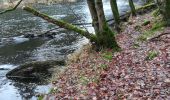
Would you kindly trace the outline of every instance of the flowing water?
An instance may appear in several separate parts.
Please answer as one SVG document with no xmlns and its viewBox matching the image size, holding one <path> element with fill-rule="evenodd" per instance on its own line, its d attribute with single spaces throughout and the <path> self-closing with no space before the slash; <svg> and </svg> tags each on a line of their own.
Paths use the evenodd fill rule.
<svg viewBox="0 0 170 100">
<path fill-rule="evenodd" d="M 32 83 L 24 83 L 16 82 L 6 79 L 5 75 L 8 71 L 14 68 L 23 63 L 31 61 L 42 61 L 54 59 L 64 59 L 66 55 L 81 47 L 81 45 L 86 43 L 89 41 L 76 33 L 62 29 L 53 30 L 56 34 L 54 39 L 46 38 L 32 38 L 34 39 L 23 38 L 23 34 L 42 34 L 51 29 L 57 27 L 41 19 L 26 12 L 21 9 L 14 10 L 16 11 L 0 15 L 0 100 L 27 100 L 36 100 L 36 95 L 40 93 L 48 93 L 50 85 L 39 85 Z M 66 3 L 62 3 L 47 5 L 39 4 L 32 6 L 35 8 L 55 18 L 64 20 L 68 22 L 75 23 L 90 23 L 91 19 L 89 11 L 85 0 L 77 0 L 76 2 Z M 118 4 L 121 15 L 125 13 L 129 9 L 128 4 L 125 0 L 118 0 Z M 109 0 L 105 0 L 104 4 L 104 8 L 107 19 L 111 19 L 112 15 L 109 4 Z M 79 26 L 85 28 L 89 31 L 93 31 L 90 24 L 85 26 Z M 141 0 L 136 0 L 137 4 L 142 4 Z"/>
</svg>

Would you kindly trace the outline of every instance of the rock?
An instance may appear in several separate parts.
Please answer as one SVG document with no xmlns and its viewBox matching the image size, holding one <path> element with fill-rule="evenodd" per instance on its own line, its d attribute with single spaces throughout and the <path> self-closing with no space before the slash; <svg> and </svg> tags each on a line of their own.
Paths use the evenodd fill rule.
<svg viewBox="0 0 170 100">
<path fill-rule="evenodd" d="M 36 36 L 33 34 L 25 34 L 24 37 L 27 38 L 34 38 Z"/>
<path fill-rule="evenodd" d="M 40 34 L 36 36 L 40 38 L 45 37 L 45 35 L 44 34 Z"/>
<path fill-rule="evenodd" d="M 24 81 L 24 82 L 26 81 L 37 82 L 45 80 L 52 75 L 53 71 L 52 69 L 57 65 L 63 65 L 61 66 L 65 65 L 65 61 L 61 60 L 62 61 L 57 61 L 51 60 L 49 61 L 41 61 L 26 63 L 8 72 L 6 75 L 7 78 L 18 81 Z"/>
<path fill-rule="evenodd" d="M 50 34 L 46 34 L 45 37 L 52 39 L 56 36 Z"/>
<path fill-rule="evenodd" d="M 17 44 L 22 43 L 30 40 L 28 39 L 30 38 L 25 38 L 25 37 L 21 35 L 22 36 L 12 37 L 6 38 L 2 38 L 0 41 L 0 43 L 4 45 L 9 44 Z"/>
<path fill-rule="evenodd" d="M 165 79 L 164 82 L 170 84 L 170 79 Z"/>
<path fill-rule="evenodd" d="M 10 69 L 4 68 L 0 68 L 0 70 L 8 70 Z"/>
<path fill-rule="evenodd" d="M 12 39 L 14 43 L 18 44 L 21 43 L 28 41 L 29 41 L 29 38 L 19 37 L 13 37 Z"/>
</svg>

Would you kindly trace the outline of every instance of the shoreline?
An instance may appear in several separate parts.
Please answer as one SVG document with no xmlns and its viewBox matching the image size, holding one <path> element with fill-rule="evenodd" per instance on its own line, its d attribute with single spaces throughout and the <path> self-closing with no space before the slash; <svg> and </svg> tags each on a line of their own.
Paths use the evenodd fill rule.
<svg viewBox="0 0 170 100">
<path fill-rule="evenodd" d="M 58 3 L 70 2 L 71 3 L 78 1 L 76 0 L 64 0 L 66 1 L 60 0 L 28 0 L 26 1 L 21 1 L 23 2 L 19 5 L 20 9 L 22 6 L 34 4 L 38 3 L 39 4 L 46 4 L 46 5 Z M 6 2 L 3 2 L 3 4 L 0 4 L 0 9 L 10 8 L 14 6 L 18 3 L 18 0 L 16 1 L 14 1 L 10 3 Z"/>
<path fill-rule="evenodd" d="M 155 11 L 151 11 L 146 13 L 147 14 L 139 15 L 136 17 L 130 17 L 128 21 L 124 23 L 124 30 L 116 36 L 120 46 L 122 47 L 122 51 L 117 53 L 113 53 L 112 50 L 105 50 L 98 52 L 93 51 L 82 53 L 84 56 L 76 62 L 69 64 L 67 68 L 52 82 L 53 87 L 50 93 L 44 96 L 44 100 L 51 98 L 64 99 L 62 98 L 69 99 L 102 99 L 106 98 L 115 99 L 120 99 L 127 98 L 131 99 L 135 98 L 140 99 L 149 99 L 157 97 L 158 98 L 168 98 L 167 92 L 165 95 L 160 94 L 160 90 L 165 92 L 168 85 L 170 81 L 170 79 L 166 76 L 168 73 L 166 65 L 168 61 L 168 50 L 170 50 L 168 47 L 168 42 L 163 42 L 165 41 L 169 41 L 168 37 L 164 36 L 162 41 L 150 41 L 150 39 L 157 35 L 162 33 L 164 31 L 169 30 L 169 28 L 160 27 L 152 33 L 152 28 L 154 29 L 156 25 L 161 23 L 160 17 L 154 18 L 152 14 Z M 164 76 L 158 75 L 154 76 L 152 71 L 157 65 L 158 69 L 155 73 L 164 73 Z M 143 25 L 146 19 L 151 23 Z M 157 88 L 153 88 L 154 84 L 159 85 Z M 162 85 L 161 86 L 156 82 L 160 81 Z M 151 57 L 151 53 L 153 53 L 156 55 Z M 151 35 L 145 34 L 149 31 Z M 160 67 L 164 65 L 166 67 Z M 151 91 L 154 91 L 151 95 Z"/>
</svg>

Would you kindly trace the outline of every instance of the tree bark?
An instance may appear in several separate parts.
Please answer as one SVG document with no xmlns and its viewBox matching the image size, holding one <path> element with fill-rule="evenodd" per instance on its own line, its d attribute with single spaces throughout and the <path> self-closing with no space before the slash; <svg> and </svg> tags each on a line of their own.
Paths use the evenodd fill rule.
<svg viewBox="0 0 170 100">
<path fill-rule="evenodd" d="M 100 36 L 98 36 L 98 45 L 104 46 L 102 47 L 105 48 L 111 48 L 115 50 L 116 51 L 120 49 L 120 48 L 117 43 L 114 34 L 115 36 L 114 32 L 112 32 L 108 25 L 106 21 L 105 15 L 104 13 L 102 0 L 95 0 L 95 7 L 97 12 L 99 25 Z"/>
<path fill-rule="evenodd" d="M 97 13 L 99 25 L 99 31 L 101 31 L 101 32 L 105 30 L 103 30 L 104 28 L 102 27 L 106 26 L 106 20 L 105 15 L 103 9 L 103 5 L 102 0 L 95 0 L 95 6 Z"/>
<path fill-rule="evenodd" d="M 112 10 L 113 16 L 114 16 L 115 24 L 119 25 L 120 21 L 120 18 L 117 4 L 116 0 L 110 0 L 110 2 Z"/>
<path fill-rule="evenodd" d="M 131 9 L 132 16 L 136 16 L 136 10 L 134 5 L 133 0 L 129 0 L 129 5 Z"/>
<path fill-rule="evenodd" d="M 87 0 L 87 2 L 90 12 L 92 19 L 92 26 L 94 27 L 95 33 L 100 33 L 99 32 L 99 26 L 97 12 L 95 6 L 95 1 L 93 0 Z M 96 34 L 96 35 L 97 35 L 98 34 Z"/>
<path fill-rule="evenodd" d="M 167 23 L 167 26 L 170 26 L 170 0 L 165 0 L 165 19 Z"/>
<path fill-rule="evenodd" d="M 23 11 L 24 10 L 33 14 L 34 15 L 39 17 L 45 20 L 58 26 L 62 28 L 68 29 L 69 30 L 74 31 L 82 35 L 83 36 L 84 36 L 89 39 L 91 40 L 89 41 L 95 42 L 96 41 L 95 38 L 96 36 L 95 35 L 88 32 L 77 27 L 73 25 L 63 21 L 64 20 L 58 20 L 51 17 L 43 13 L 41 13 L 30 7 L 23 7 Z"/>
</svg>

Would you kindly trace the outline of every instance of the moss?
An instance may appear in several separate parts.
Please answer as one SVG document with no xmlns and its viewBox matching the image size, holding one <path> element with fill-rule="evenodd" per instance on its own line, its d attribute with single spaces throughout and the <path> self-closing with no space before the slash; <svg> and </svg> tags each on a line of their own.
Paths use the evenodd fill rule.
<svg viewBox="0 0 170 100">
<path fill-rule="evenodd" d="M 156 17 L 160 15 L 160 10 L 158 8 L 152 12 L 152 16 Z"/>
<path fill-rule="evenodd" d="M 38 96 L 38 100 L 43 100 L 44 96 L 43 95 L 39 95 L 41 96 Z"/>
<path fill-rule="evenodd" d="M 49 91 L 49 94 L 55 93 L 57 91 L 53 88 L 52 87 Z"/>
<path fill-rule="evenodd" d="M 145 41 L 149 38 L 154 35 L 156 31 L 161 31 L 165 28 L 163 27 L 167 24 L 163 21 L 159 21 L 155 23 L 154 23 L 151 29 L 147 31 L 146 31 L 138 37 L 138 40 L 141 41 Z"/>
<path fill-rule="evenodd" d="M 141 46 L 137 43 L 134 43 L 133 46 L 133 48 L 137 49 L 137 48 Z"/>
<path fill-rule="evenodd" d="M 81 75 L 79 79 L 80 84 L 85 85 L 87 85 L 89 83 L 89 79 L 86 77 L 82 75 Z"/>
<path fill-rule="evenodd" d="M 146 5 L 145 5 L 136 9 L 136 11 L 142 11 L 146 9 L 156 8 L 157 7 L 155 3 L 151 3 Z"/>
<path fill-rule="evenodd" d="M 112 0 L 110 1 L 111 5 L 112 11 L 115 21 L 116 25 L 119 25 L 120 23 L 120 16 L 118 10 L 117 4 L 115 0 Z"/>
<path fill-rule="evenodd" d="M 154 51 L 149 51 L 148 56 L 147 54 L 146 60 L 152 60 L 156 57 L 157 57 L 159 53 L 158 52 L 153 50 Z"/>
<path fill-rule="evenodd" d="M 120 47 L 119 47 L 115 38 L 115 34 L 117 34 L 111 30 L 106 23 L 104 27 L 103 25 L 104 30 L 103 28 L 103 32 L 101 32 L 99 38 L 98 36 L 99 42 L 98 40 L 99 44 L 98 42 L 99 46 L 102 46 L 102 48 L 110 48 L 114 50 L 115 51 L 121 50 L 120 49 Z"/>
<path fill-rule="evenodd" d="M 76 26 L 66 22 L 62 20 L 59 20 L 55 19 L 44 13 L 41 13 L 34 9 L 30 7 L 24 7 L 23 9 L 26 11 L 31 13 L 35 15 L 36 16 L 40 17 L 45 20 L 58 26 L 62 28 L 68 29 L 68 30 L 77 32 L 78 33 L 83 36 L 84 36 L 92 41 L 93 41 L 94 38 L 92 37 L 94 37 L 93 34 L 90 33 Z"/>
<path fill-rule="evenodd" d="M 112 60 L 113 56 L 112 57 L 112 52 L 106 52 L 102 54 L 102 57 L 107 60 Z"/>
<path fill-rule="evenodd" d="M 135 6 L 133 2 L 133 0 L 129 0 L 129 5 L 131 9 L 131 11 L 133 16 L 136 16 L 136 11 Z"/>
<path fill-rule="evenodd" d="M 150 24 L 150 21 L 145 19 L 143 23 L 142 22 L 142 26 L 146 26 L 146 25 Z"/>
<path fill-rule="evenodd" d="M 102 70 L 105 70 L 109 67 L 107 65 L 103 64 L 101 64 L 100 67 Z M 112 57 L 109 57 L 109 60 L 111 58 L 112 60 Z"/>
</svg>

